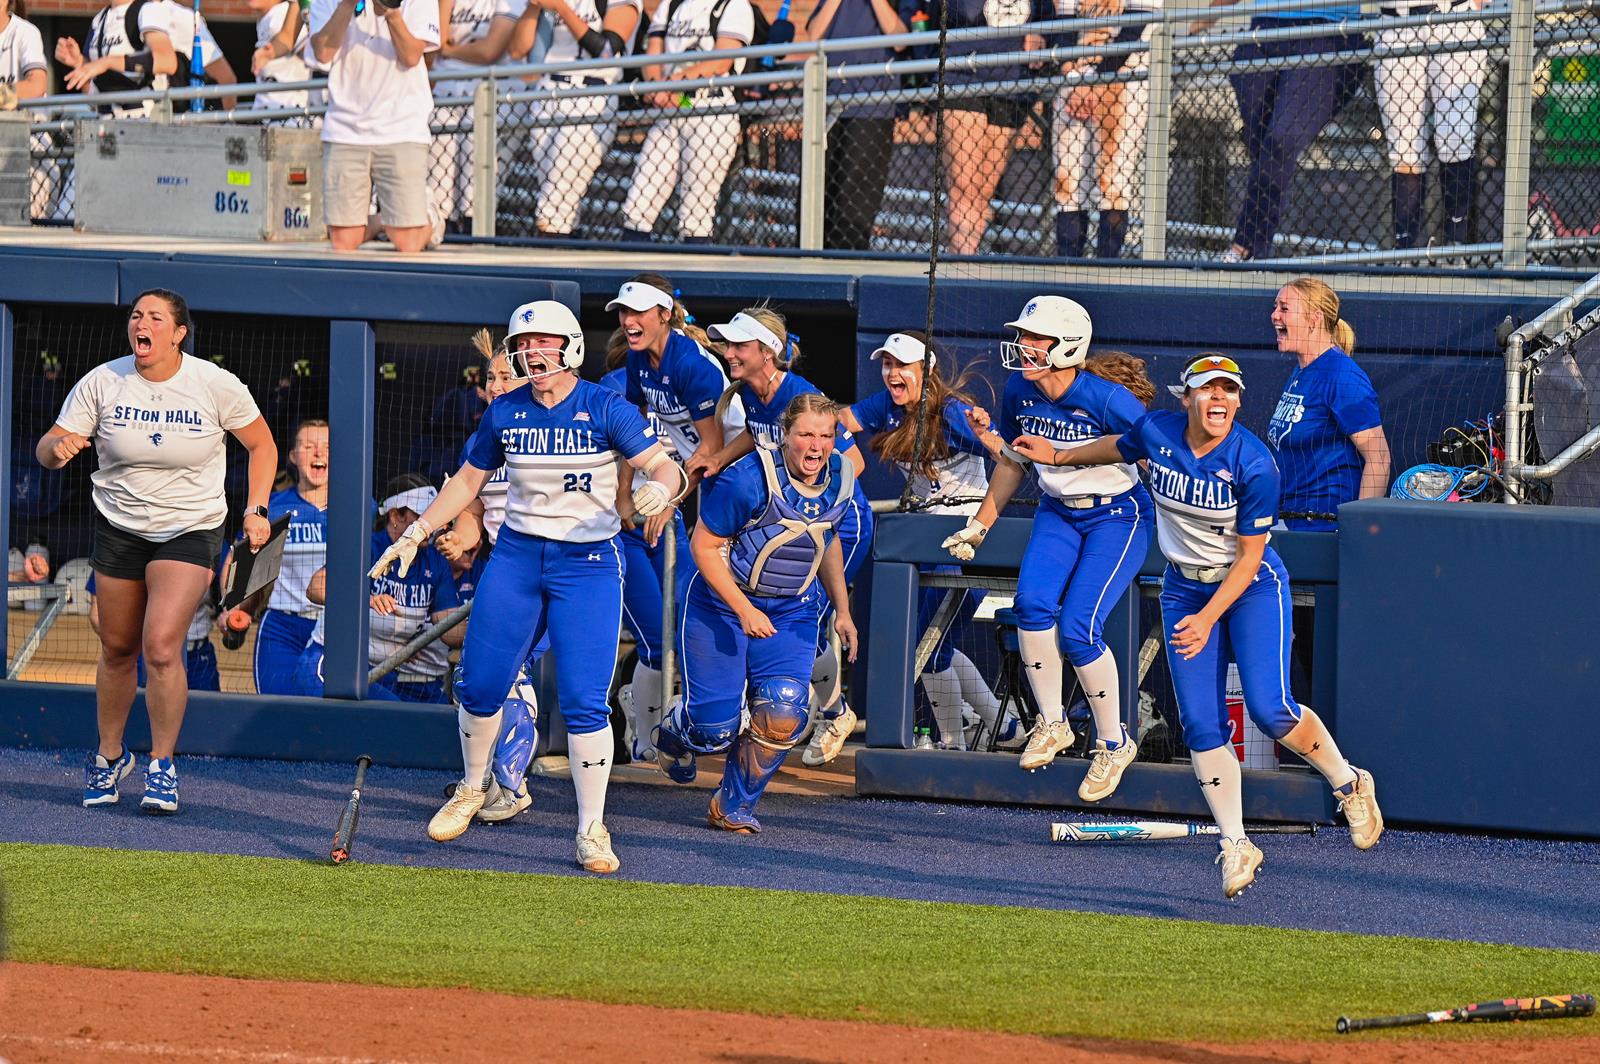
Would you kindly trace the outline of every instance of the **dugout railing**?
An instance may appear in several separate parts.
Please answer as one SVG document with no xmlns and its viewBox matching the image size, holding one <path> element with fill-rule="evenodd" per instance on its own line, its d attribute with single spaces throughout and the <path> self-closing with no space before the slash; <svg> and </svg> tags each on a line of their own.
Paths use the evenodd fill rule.
<svg viewBox="0 0 1600 1064">
<path fill-rule="evenodd" d="M 639 148 L 650 125 L 738 116 L 740 145 L 716 207 L 715 244 L 813 253 L 838 247 L 826 239 L 831 215 L 851 197 L 876 197 L 874 187 L 835 184 L 836 204 L 825 195 L 828 171 L 851 164 L 828 153 L 840 119 L 874 107 L 895 114 L 893 156 L 869 244 L 850 253 L 921 257 L 930 247 L 932 210 L 947 167 L 933 114 L 940 103 L 1000 96 L 1016 99 L 1024 112 L 996 191 L 982 251 L 990 255 L 1059 259 L 1051 218 L 1060 207 L 1053 148 L 1064 93 L 1074 88 L 1138 87 L 1144 131 L 1117 161 L 1132 199 L 1125 256 L 1146 260 L 1216 261 L 1227 247 L 1248 161 L 1229 77 L 1332 65 L 1361 73 L 1347 103 L 1315 137 L 1297 165 L 1296 183 L 1271 255 L 1297 264 L 1503 266 L 1582 261 L 1600 244 L 1600 77 L 1591 0 L 1517 0 L 1509 5 L 1247 31 L 1237 12 L 1223 11 L 1222 29 L 1189 36 L 1188 22 L 1217 9 L 1183 9 L 949 32 L 942 57 L 937 32 L 737 49 L 725 54 L 747 65 L 744 73 L 694 81 L 582 86 L 586 73 L 614 65 L 633 71 L 673 56 L 573 63 L 502 65 L 432 77 L 476 86 L 472 95 L 436 98 L 434 183 L 458 188 L 459 223 L 478 239 L 537 236 L 533 205 L 562 172 L 528 142 L 563 128 L 597 125 L 584 110 L 614 99 L 603 157 L 585 185 L 579 223 L 587 246 L 621 237 L 620 205 L 632 183 L 669 179 L 669 174 L 636 172 Z M 1464 244 L 1421 239 L 1416 247 L 1392 247 L 1386 134 L 1370 67 L 1387 60 L 1422 55 L 1485 70 L 1473 134 L 1475 234 Z M 67 223 L 74 124 L 87 110 L 82 95 L 33 100 L 34 218 Z M 155 121 L 187 122 L 311 122 L 322 108 L 187 112 L 196 101 L 323 89 L 321 80 L 102 95 L 95 102 L 145 107 Z M 1331 36 L 1343 39 L 1342 51 L 1241 58 L 1237 46 L 1282 47 Z M 883 63 L 852 63 L 847 45 L 908 49 L 910 57 Z M 1283 0 L 1252 7 L 1249 13 L 1290 16 L 1325 5 L 1329 0 Z M 1089 45 L 1050 44 L 1066 35 L 1113 31 L 1136 39 Z M 671 200 L 654 224 L 660 245 L 675 246 L 676 208 Z M 638 106 L 645 94 L 670 88 L 690 105 L 663 109 Z M 1076 62 L 1125 56 L 1122 70 L 1063 70 Z M 961 53 L 974 42 L 999 39 L 1017 48 L 978 55 Z M 575 82 L 553 91 L 524 83 L 548 73 Z M 723 89 L 738 93 L 731 103 L 690 98 Z M 1043 35 L 1047 47 L 1024 51 L 1028 34 Z M 1427 218 L 1438 220 L 1437 195 L 1427 202 Z M 1405 83 L 1406 92 L 1426 93 L 1428 85 Z"/>
<path fill-rule="evenodd" d="M 1514 330 L 1506 342 L 1505 469 L 1509 501 L 1549 501 L 1559 505 L 1600 506 L 1600 462 L 1593 457 L 1600 448 L 1600 334 L 1600 307 L 1578 316 L 1585 307 L 1593 308 L 1600 293 L 1600 275 L 1594 276 L 1532 321 Z"/>
</svg>

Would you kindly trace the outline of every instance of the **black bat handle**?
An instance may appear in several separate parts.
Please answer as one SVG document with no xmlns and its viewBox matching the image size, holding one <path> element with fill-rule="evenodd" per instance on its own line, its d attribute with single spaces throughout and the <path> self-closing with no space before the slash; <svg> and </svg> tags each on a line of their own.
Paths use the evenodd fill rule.
<svg viewBox="0 0 1600 1064">
<path fill-rule="evenodd" d="M 1421 1025 L 1431 1022 L 1428 1013 L 1416 1013 L 1384 1017 L 1364 1018 L 1353 1019 L 1346 1017 L 1339 1017 L 1336 1022 L 1336 1033 L 1344 1034 L 1362 1030 Z"/>
<path fill-rule="evenodd" d="M 367 770 L 372 760 L 369 755 L 358 757 L 356 777 L 350 798 L 337 826 L 330 854 L 331 861 L 335 864 L 341 864 L 348 860 L 351 846 L 353 842 L 359 820 L 361 794 Z"/>
</svg>

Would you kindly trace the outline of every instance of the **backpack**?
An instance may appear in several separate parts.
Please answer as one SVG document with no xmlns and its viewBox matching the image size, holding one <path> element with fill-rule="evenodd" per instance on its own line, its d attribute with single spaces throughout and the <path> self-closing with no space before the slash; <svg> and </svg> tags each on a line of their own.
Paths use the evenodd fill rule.
<svg viewBox="0 0 1600 1064">
<path fill-rule="evenodd" d="M 771 24 L 755 0 L 750 0 L 753 18 L 753 28 L 751 46 L 766 44 L 770 35 Z M 641 55 L 645 53 L 648 40 L 649 19 L 641 18 L 634 36 L 632 55 Z M 716 41 L 721 18 L 731 0 L 719 0 L 712 8 L 709 24 L 709 35 Z M 667 0 L 669 6 L 666 21 L 669 26 L 673 17 L 680 8 L 685 0 Z M 623 80 L 640 80 L 639 67 L 628 70 Z"/>
<path fill-rule="evenodd" d="M 144 39 L 139 28 L 140 15 L 148 0 L 133 0 L 124 13 L 124 35 L 134 53 L 141 51 L 144 45 Z M 109 71 L 93 79 L 97 90 L 104 92 L 128 91 L 151 87 L 129 77 L 126 73 Z M 184 49 L 176 42 L 172 42 L 177 61 L 177 70 L 171 75 L 167 75 L 169 85 L 187 86 L 190 79 L 190 60 Z"/>
</svg>

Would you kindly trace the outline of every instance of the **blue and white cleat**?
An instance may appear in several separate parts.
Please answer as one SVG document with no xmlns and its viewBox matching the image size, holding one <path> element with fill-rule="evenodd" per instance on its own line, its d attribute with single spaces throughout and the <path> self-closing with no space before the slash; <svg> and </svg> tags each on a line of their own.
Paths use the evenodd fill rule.
<svg viewBox="0 0 1600 1064">
<path fill-rule="evenodd" d="M 140 806 L 142 812 L 163 815 L 177 813 L 179 804 L 178 783 L 174 760 L 168 759 L 152 759 L 147 766 L 145 793 Z"/>
<path fill-rule="evenodd" d="M 97 752 L 91 753 L 85 764 L 85 784 L 82 805 L 87 808 L 115 804 L 119 801 L 118 783 L 133 772 L 136 766 L 136 758 L 125 747 L 120 757 L 114 762 L 109 762 Z"/>
<path fill-rule="evenodd" d="M 752 813 L 736 809 L 729 811 L 723 810 L 722 795 L 720 789 L 712 795 L 708 810 L 707 819 L 711 827 L 741 834 L 753 835 L 761 832 L 761 823 Z"/>
</svg>

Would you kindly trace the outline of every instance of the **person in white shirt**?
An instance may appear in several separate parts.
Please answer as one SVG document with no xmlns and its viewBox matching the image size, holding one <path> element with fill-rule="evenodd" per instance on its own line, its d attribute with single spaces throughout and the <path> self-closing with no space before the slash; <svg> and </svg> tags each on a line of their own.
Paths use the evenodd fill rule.
<svg viewBox="0 0 1600 1064">
<path fill-rule="evenodd" d="M 438 0 L 405 0 L 391 8 L 377 0 L 314 0 L 311 13 L 312 45 L 316 60 L 329 65 L 329 102 L 322 129 L 324 145 L 324 212 L 333 249 L 353 252 L 366 234 L 372 191 L 376 184 L 382 220 L 395 249 L 404 252 L 420 252 L 428 245 L 431 232 L 427 186 L 432 97 L 423 56 L 440 45 Z"/>
<path fill-rule="evenodd" d="M 168 3 L 133 0 L 107 5 L 92 18 L 86 45 L 69 36 L 56 39 L 55 59 L 70 69 L 64 82 L 67 90 L 86 93 L 124 91 L 142 88 L 165 89 L 168 77 L 178 72 L 180 67 L 167 24 Z M 110 112 L 118 116 L 142 113 L 143 108 L 134 105 L 111 106 Z"/>
<path fill-rule="evenodd" d="M 22 17 L 20 0 L 0 0 L 0 85 L 10 86 L 19 101 L 42 97 L 48 90 L 48 66 L 39 29 Z"/>
<path fill-rule="evenodd" d="M 618 96 L 586 95 L 549 100 L 533 105 L 530 148 L 538 176 L 536 227 L 541 236 L 571 236 L 576 229 L 582 200 L 612 141 Z M 513 35 L 510 52 L 512 59 L 522 62 L 532 51 L 543 18 L 551 27 L 550 40 L 543 61 L 551 64 L 628 56 L 644 8 L 639 0 L 528 0 Z M 621 78 L 621 67 L 592 69 L 570 74 L 546 74 L 536 82 L 540 90 L 557 91 L 614 84 Z M 575 118 L 592 118 L 591 124 L 544 125 L 540 123 Z"/>
<path fill-rule="evenodd" d="M 279 459 L 270 431 L 245 385 L 230 372 L 182 349 L 194 330 L 185 300 L 175 292 L 154 288 L 135 299 L 126 331 L 132 354 L 96 366 L 71 390 L 56 421 L 36 445 L 35 458 L 47 469 L 59 469 L 93 443 L 99 468 L 90 475 L 96 516 L 92 563 L 96 576 L 101 650 L 95 672 L 100 744 L 86 762 L 83 804 L 88 807 L 117 803 L 117 783 L 134 769 L 134 758 L 122 741 L 136 690 L 136 661 L 142 648 L 148 677 L 146 695 L 152 743 L 142 810 L 168 814 L 178 810 L 178 782 L 173 757 L 186 707 L 185 639 L 188 627 L 211 580 L 228 511 L 224 489 L 227 435 L 233 435 L 249 452 L 248 493 L 241 531 L 254 551 L 268 540 L 267 502 Z"/>
<path fill-rule="evenodd" d="M 470 103 L 478 83 L 478 79 L 442 80 L 434 82 L 433 93 L 436 100 L 454 99 L 450 106 L 434 106 L 434 122 L 453 130 L 434 137 L 429 170 L 436 210 L 443 220 L 470 229 L 465 223 L 473 215 L 473 111 Z M 497 63 L 506 53 L 517 18 L 513 0 L 440 0 L 441 18 L 448 9 L 448 25 L 442 25 L 443 39 L 432 65 L 436 74 Z"/>
<path fill-rule="evenodd" d="M 734 102 L 731 88 L 713 87 L 682 93 L 667 91 L 650 94 L 645 102 L 669 113 L 654 123 L 641 149 L 623 210 L 624 240 L 646 241 L 674 189 L 679 189 L 678 226 L 684 244 L 710 244 L 720 190 L 738 151 L 740 125 L 734 112 L 685 118 L 678 113 L 693 108 L 727 107 Z M 749 0 L 662 0 L 651 19 L 647 48 L 649 54 L 693 52 L 710 53 L 747 46 L 753 37 L 754 19 Z M 645 78 L 650 81 L 699 79 L 737 72 L 738 62 L 709 55 L 704 61 L 680 63 L 669 71 L 665 66 L 645 67 Z"/>
<path fill-rule="evenodd" d="M 176 51 L 189 59 L 192 69 L 194 48 L 197 37 L 200 46 L 202 75 L 217 85 L 232 85 L 238 82 L 236 74 L 220 48 L 204 17 L 193 9 L 194 0 L 166 0 L 169 36 Z M 223 109 L 231 110 L 238 105 L 237 96 L 221 97 Z"/>
<path fill-rule="evenodd" d="M 257 47 L 252 57 L 252 71 L 258 81 L 290 83 L 317 78 L 327 73 L 326 66 L 317 62 L 312 52 L 308 17 L 299 0 L 247 0 L 251 10 L 264 12 L 256 23 Z M 319 89 L 261 93 L 254 98 L 252 106 L 263 109 L 292 109 L 320 106 L 326 102 L 326 91 Z M 321 115 L 286 118 L 280 124 L 297 127 L 321 128 Z"/>
</svg>

